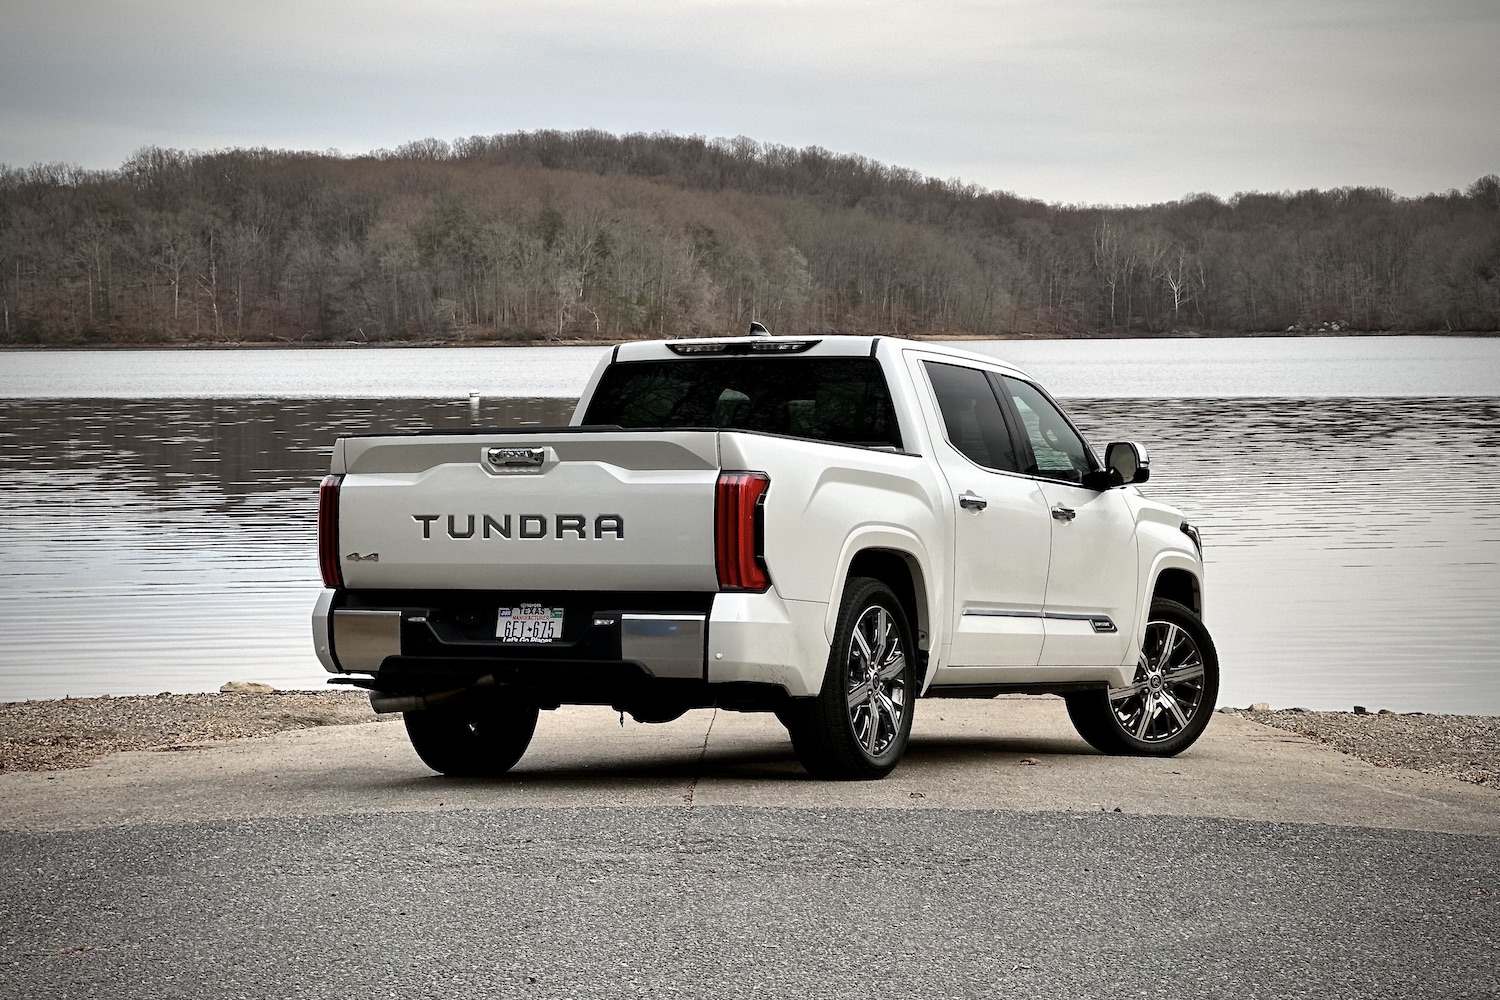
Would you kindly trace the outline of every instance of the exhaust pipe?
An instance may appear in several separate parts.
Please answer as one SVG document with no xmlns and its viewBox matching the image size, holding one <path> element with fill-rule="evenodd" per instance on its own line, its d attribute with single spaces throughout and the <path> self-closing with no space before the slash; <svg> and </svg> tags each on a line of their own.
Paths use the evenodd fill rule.
<svg viewBox="0 0 1500 1000">
<path fill-rule="evenodd" d="M 392 695 L 377 691 L 370 691 L 370 703 L 373 711 L 379 714 L 401 713 L 427 710 L 437 707 L 481 689 L 493 686 L 496 680 L 492 674 L 483 676 L 470 685 L 465 687 L 418 695 Z"/>
</svg>

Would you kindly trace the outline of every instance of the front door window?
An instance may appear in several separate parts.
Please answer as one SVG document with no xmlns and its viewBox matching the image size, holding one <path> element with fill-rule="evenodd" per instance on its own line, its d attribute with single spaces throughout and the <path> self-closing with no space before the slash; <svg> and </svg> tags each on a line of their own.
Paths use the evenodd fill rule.
<svg viewBox="0 0 1500 1000">
<path fill-rule="evenodd" d="M 1081 483 L 1085 474 L 1094 468 L 1093 458 L 1087 446 L 1065 417 L 1039 389 L 1029 383 L 1003 375 L 1001 381 L 1020 418 L 1023 431 L 1029 443 L 1032 454 L 1029 466 L 1023 470 L 1030 475 L 1076 484 Z"/>
</svg>

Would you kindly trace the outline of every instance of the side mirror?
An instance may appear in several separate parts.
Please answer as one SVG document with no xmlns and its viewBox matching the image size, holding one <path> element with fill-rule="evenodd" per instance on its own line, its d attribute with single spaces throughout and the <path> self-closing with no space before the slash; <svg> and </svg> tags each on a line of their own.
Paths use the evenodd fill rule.
<svg viewBox="0 0 1500 1000">
<path fill-rule="evenodd" d="M 1147 482 L 1150 475 L 1149 455 L 1145 447 L 1135 442 L 1117 441 L 1107 445 L 1105 465 L 1113 485 L 1125 485 Z"/>
</svg>

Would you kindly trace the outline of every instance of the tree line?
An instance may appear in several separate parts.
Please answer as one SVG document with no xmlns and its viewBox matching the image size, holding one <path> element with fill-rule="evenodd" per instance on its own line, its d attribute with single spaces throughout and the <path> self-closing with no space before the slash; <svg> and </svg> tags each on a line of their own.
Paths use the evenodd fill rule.
<svg viewBox="0 0 1500 1000">
<path fill-rule="evenodd" d="M 185 152 L 148 146 L 115 170 L 95 171 L 60 164 L 0 168 L 0 339 L 7 343 L 518 341 L 724 334 L 758 320 L 779 332 L 1066 336 L 1307 331 L 1490 331 L 1500 328 L 1500 176 L 1482 177 L 1464 190 L 1405 199 L 1381 188 L 1198 196 L 1141 207 L 1049 205 L 826 150 L 682 136 L 542 131 L 447 141 L 428 139 L 360 156 L 261 149 Z"/>
</svg>

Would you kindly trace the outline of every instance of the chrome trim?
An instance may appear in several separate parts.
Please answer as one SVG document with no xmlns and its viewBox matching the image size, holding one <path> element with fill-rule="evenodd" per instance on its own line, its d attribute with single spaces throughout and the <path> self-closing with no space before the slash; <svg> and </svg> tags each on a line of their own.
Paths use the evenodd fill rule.
<svg viewBox="0 0 1500 1000">
<path fill-rule="evenodd" d="M 1133 453 L 1134 470 L 1129 480 L 1119 473 L 1120 485 L 1129 485 L 1147 482 L 1150 477 L 1150 458 L 1148 448 L 1136 441 L 1113 441 L 1106 446 L 1105 457 L 1105 471 L 1113 475 L 1120 472 L 1115 466 L 1112 458 L 1116 448 L 1129 448 Z"/>
<path fill-rule="evenodd" d="M 332 612 L 333 655 L 339 670 L 345 672 L 377 673 L 385 657 L 399 655 L 401 651 L 400 634 L 402 613 L 398 611 L 338 609 Z"/>
<path fill-rule="evenodd" d="M 547 457 L 547 450 L 543 447 L 490 447 L 485 449 L 484 456 L 486 464 L 492 471 L 502 474 L 520 474 L 541 472 Z"/>
<path fill-rule="evenodd" d="M 959 505 L 965 509 L 982 510 L 986 508 L 987 504 L 987 500 L 983 497 L 973 493 L 972 491 L 966 491 L 958 497 Z"/>
<path fill-rule="evenodd" d="M 311 621 L 314 649 L 319 661 L 328 673 L 340 673 L 339 668 L 333 654 L 329 619 L 331 603 L 335 590 L 325 589 L 320 594 L 315 605 Z"/>
<path fill-rule="evenodd" d="M 625 613 L 620 615 L 620 646 L 622 659 L 640 662 L 654 677 L 702 679 L 705 674 L 706 615 Z"/>
<path fill-rule="evenodd" d="M 527 448 L 505 447 L 490 447 L 487 453 L 488 461 L 498 466 L 534 466 L 543 464 L 545 457 L 545 449 L 539 447 Z"/>
<path fill-rule="evenodd" d="M 980 609 L 967 609 L 962 612 L 962 616 L 989 617 L 1006 617 L 1034 619 L 1077 621 L 1088 621 L 1096 633 L 1118 633 L 1118 628 L 1109 615 L 1012 610 Z"/>
</svg>

